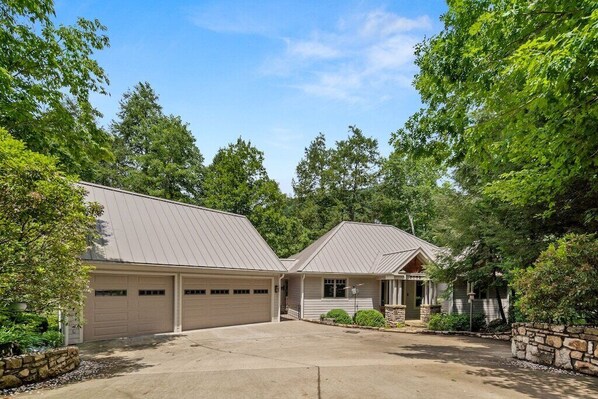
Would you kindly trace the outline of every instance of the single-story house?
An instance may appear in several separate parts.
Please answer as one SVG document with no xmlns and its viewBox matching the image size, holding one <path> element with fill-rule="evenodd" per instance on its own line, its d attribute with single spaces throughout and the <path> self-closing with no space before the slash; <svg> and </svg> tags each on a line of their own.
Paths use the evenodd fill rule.
<svg viewBox="0 0 598 399">
<path fill-rule="evenodd" d="M 300 319 L 317 319 L 331 309 L 342 308 L 352 315 L 359 309 L 380 309 L 390 323 L 399 323 L 412 319 L 429 320 L 430 313 L 445 312 L 467 312 L 469 308 L 466 283 L 455 283 L 448 299 L 443 299 L 443 293 L 447 290 L 448 284 L 438 284 L 428 279 L 425 273 L 426 264 L 434 262 L 440 251 L 438 247 L 391 225 L 350 222 L 342 222 L 295 256 L 282 260 L 288 272 L 283 281 L 284 294 L 281 306 L 292 317 Z M 499 318 L 495 299 L 485 297 L 474 300 L 474 311 L 485 313 L 488 320 Z"/>
<path fill-rule="evenodd" d="M 80 183 L 88 191 L 87 199 L 99 203 L 105 208 L 97 223 L 98 237 L 83 257 L 86 263 L 94 266 L 84 312 L 84 321 L 82 328 L 71 322 L 65 329 L 67 344 L 121 337 L 251 323 L 280 321 L 280 282 L 286 270 L 276 255 L 245 216 L 234 214 L 148 196 L 88 183 Z"/>
</svg>

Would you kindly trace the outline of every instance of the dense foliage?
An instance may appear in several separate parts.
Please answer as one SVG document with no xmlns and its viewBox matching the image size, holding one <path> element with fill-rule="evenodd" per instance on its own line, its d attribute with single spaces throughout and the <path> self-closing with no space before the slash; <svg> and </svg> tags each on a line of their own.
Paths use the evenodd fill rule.
<svg viewBox="0 0 598 399">
<path fill-rule="evenodd" d="M 63 346 L 64 342 L 64 337 L 58 330 L 58 324 L 56 318 L 47 318 L 30 312 L 9 311 L 3 310 L 0 314 L 0 356 L 10 356 L 50 347 L 51 348 Z"/>
<path fill-rule="evenodd" d="M 349 315 L 345 310 L 341 309 L 332 309 L 323 316 L 326 318 L 333 319 L 336 324 L 352 324 L 353 322 L 352 318 Z"/>
<path fill-rule="evenodd" d="M 539 257 L 532 268 L 517 271 L 514 281 L 514 286 L 518 293 L 517 305 L 527 320 L 533 321 L 559 323 L 586 323 L 598 325 L 598 238 L 594 235 L 579 235 L 569 234 L 549 246 Z"/>
<path fill-rule="evenodd" d="M 60 172 L 54 160 L 48 157 L 25 149 L 23 143 L 13 138 L 6 131 L 0 130 L 0 308 L 18 302 L 26 302 L 31 310 L 42 311 L 57 309 L 80 309 L 88 282 L 88 268 L 83 265 L 79 257 L 86 249 L 90 235 L 95 231 L 96 217 L 102 213 L 98 204 L 84 202 L 85 190 L 75 185 L 75 179 Z"/>
<path fill-rule="evenodd" d="M 470 318 L 469 314 L 453 314 L 439 313 L 431 316 L 428 325 L 428 329 L 436 331 L 469 331 L 470 327 Z M 481 331 L 486 325 L 485 315 L 477 313 L 473 315 L 471 326 L 472 324 L 472 331 Z"/>
<path fill-rule="evenodd" d="M 13 136 L 25 142 L 30 150 L 56 156 L 62 169 L 70 173 L 75 173 L 90 179 L 97 161 L 110 158 L 109 137 L 95 122 L 99 114 L 90 102 L 90 93 L 106 93 L 107 77 L 105 72 L 93 58 L 94 53 L 109 46 L 108 36 L 104 35 L 105 27 L 97 20 L 78 19 L 75 25 L 54 25 L 54 5 L 52 0 L 12 0 L 0 2 L 0 127 L 4 127 Z"/>
<path fill-rule="evenodd" d="M 354 316 L 354 323 L 361 326 L 380 327 L 386 327 L 386 320 L 383 314 L 377 310 L 373 309 L 368 309 L 366 310 L 358 310 Z"/>
</svg>

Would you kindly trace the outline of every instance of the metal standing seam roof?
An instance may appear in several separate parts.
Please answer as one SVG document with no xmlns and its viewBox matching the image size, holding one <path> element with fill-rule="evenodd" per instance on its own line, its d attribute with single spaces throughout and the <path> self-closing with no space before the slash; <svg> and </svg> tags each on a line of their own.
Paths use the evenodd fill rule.
<svg viewBox="0 0 598 399">
<path fill-rule="evenodd" d="M 372 272 L 378 274 L 390 274 L 398 272 L 412 260 L 421 254 L 425 258 L 429 259 L 430 257 L 420 248 L 411 249 L 390 253 L 382 254 L 371 269 Z"/>
<path fill-rule="evenodd" d="M 397 262 L 411 260 L 415 252 L 421 249 L 424 255 L 433 261 L 440 248 L 391 225 L 351 222 L 342 222 L 294 257 L 295 260 L 288 272 L 327 273 L 360 274 L 385 274 L 387 269 L 397 266 Z M 381 262 L 384 262 L 379 272 L 377 269 Z"/>
<path fill-rule="evenodd" d="M 102 204 L 104 211 L 97 222 L 99 237 L 83 256 L 85 260 L 175 266 L 185 266 L 222 269 L 284 272 L 287 271 L 273 251 L 246 217 L 235 214 L 149 196 L 89 183 L 81 182 L 80 185 L 88 191 L 87 199 Z"/>
</svg>

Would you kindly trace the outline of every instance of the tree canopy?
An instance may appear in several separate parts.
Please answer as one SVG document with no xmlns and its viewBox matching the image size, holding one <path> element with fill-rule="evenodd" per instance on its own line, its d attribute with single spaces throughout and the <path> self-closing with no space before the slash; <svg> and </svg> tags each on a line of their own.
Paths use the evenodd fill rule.
<svg viewBox="0 0 598 399">
<path fill-rule="evenodd" d="M 0 1 L 0 123 L 12 136 L 25 142 L 29 149 L 57 157 L 61 168 L 71 173 L 76 173 L 87 178 L 92 174 L 95 164 L 101 159 L 110 159 L 110 141 L 105 131 L 97 126 L 96 118 L 100 115 L 90 102 L 90 93 L 106 94 L 107 75 L 92 56 L 109 45 L 108 37 L 103 32 L 107 29 L 97 20 L 78 19 L 75 25 L 55 25 L 53 0 L 26 1 L 22 0 Z"/>
<path fill-rule="evenodd" d="M 53 159 L 26 149 L 23 143 L 13 138 L 5 131 L 0 129 L 0 297 L 3 306 L 16 302 L 26 302 L 31 310 L 40 312 L 59 309 L 81 309 L 88 284 L 88 267 L 83 265 L 80 256 L 86 250 L 90 237 L 95 231 L 96 217 L 101 214 L 101 207 L 95 203 L 86 203 L 84 189 L 75 185 L 76 179 L 62 173 Z"/>
</svg>

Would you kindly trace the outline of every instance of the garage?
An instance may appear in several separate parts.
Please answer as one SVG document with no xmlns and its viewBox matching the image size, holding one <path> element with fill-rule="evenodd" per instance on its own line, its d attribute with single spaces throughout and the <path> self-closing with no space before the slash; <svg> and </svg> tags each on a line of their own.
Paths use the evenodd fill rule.
<svg viewBox="0 0 598 399">
<path fill-rule="evenodd" d="M 93 341 L 121 337 L 160 333 L 173 331 L 174 321 L 173 276 L 120 275 L 100 274 L 93 273 L 90 281 L 91 291 L 88 295 L 85 310 L 86 323 L 83 331 L 84 341 Z"/>
<path fill-rule="evenodd" d="M 182 287 L 182 329 L 187 330 L 252 323 L 270 322 L 272 304 L 271 279 L 235 278 L 216 278 L 184 277 Z"/>
</svg>

